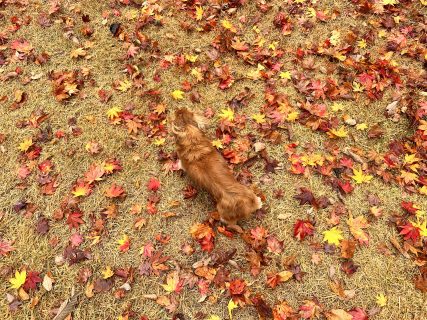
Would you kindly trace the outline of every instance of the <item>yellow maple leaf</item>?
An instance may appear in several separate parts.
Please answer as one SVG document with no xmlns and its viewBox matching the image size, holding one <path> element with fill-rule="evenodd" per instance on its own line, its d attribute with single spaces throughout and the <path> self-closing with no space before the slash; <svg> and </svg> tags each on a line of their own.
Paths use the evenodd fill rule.
<svg viewBox="0 0 427 320">
<path fill-rule="evenodd" d="M 355 81 L 353 81 L 352 88 L 354 92 L 363 92 L 365 88 L 359 83 Z"/>
<path fill-rule="evenodd" d="M 216 148 L 218 149 L 222 149 L 223 147 L 222 141 L 220 139 L 216 139 L 212 141 L 212 145 Z"/>
<path fill-rule="evenodd" d="M 206 319 L 209 320 L 220 320 L 222 319 L 218 316 L 216 315 L 212 315 L 208 318 Z"/>
<path fill-rule="evenodd" d="M 417 181 L 418 176 L 417 174 L 403 170 L 401 170 L 400 178 L 402 178 L 405 182 L 407 184 L 415 181 L 416 179 Z"/>
<path fill-rule="evenodd" d="M 328 135 L 332 138 L 342 138 L 347 137 L 347 130 L 346 132 L 344 126 L 341 126 L 338 130 L 334 129 L 330 129 L 328 132 Z"/>
<path fill-rule="evenodd" d="M 367 129 L 368 127 L 366 123 L 361 123 L 356 125 L 356 129 L 362 131 Z"/>
<path fill-rule="evenodd" d="M 287 116 L 286 120 L 290 122 L 294 122 L 298 117 L 299 116 L 299 112 L 297 111 L 292 111 L 294 112 L 290 112 Z"/>
<path fill-rule="evenodd" d="M 424 187 L 419 188 L 418 192 L 421 193 L 419 194 L 427 195 L 427 186 L 422 186 Z"/>
<path fill-rule="evenodd" d="M 184 95 L 184 92 L 180 90 L 174 90 L 171 94 L 174 99 L 176 100 L 180 100 L 184 98 L 183 93 Z"/>
<path fill-rule="evenodd" d="M 120 251 L 125 252 L 129 250 L 130 242 L 129 237 L 125 234 L 124 234 L 121 239 L 120 238 L 117 242 L 119 245 L 119 247 L 118 247 Z"/>
<path fill-rule="evenodd" d="M 363 49 L 367 47 L 367 44 L 365 39 L 362 39 L 357 42 L 358 47 Z"/>
<path fill-rule="evenodd" d="M 197 8 L 196 6 L 196 20 L 199 21 L 202 19 L 204 11 L 202 7 L 198 6 Z"/>
<path fill-rule="evenodd" d="M 81 186 L 77 186 L 72 192 L 72 195 L 73 193 L 74 197 L 78 197 L 85 196 L 87 193 L 87 188 Z"/>
<path fill-rule="evenodd" d="M 332 33 L 331 37 L 329 39 L 332 45 L 335 46 L 338 44 L 340 37 L 340 32 L 336 30 L 333 30 Z"/>
<path fill-rule="evenodd" d="M 229 107 L 226 109 L 221 109 L 221 113 L 219 115 L 221 119 L 225 119 L 229 121 L 233 121 L 234 119 L 234 111 L 230 108 Z"/>
<path fill-rule="evenodd" d="M 16 270 L 15 273 L 15 277 L 9 279 L 9 281 L 11 284 L 11 288 L 16 289 L 18 289 L 25 283 L 27 274 L 25 269 L 24 271 L 20 272 Z"/>
<path fill-rule="evenodd" d="M 234 299 L 230 299 L 230 300 L 227 307 L 228 309 L 229 316 L 230 320 L 232 320 L 233 319 L 232 315 L 232 311 L 239 306 L 232 300 Z"/>
<path fill-rule="evenodd" d="M 226 29 L 231 31 L 235 33 L 236 31 L 236 29 L 233 24 L 229 21 L 225 19 L 221 21 L 221 25 Z"/>
<path fill-rule="evenodd" d="M 331 107 L 332 111 L 335 112 L 342 111 L 344 109 L 342 104 L 337 102 L 335 102 Z"/>
<path fill-rule="evenodd" d="M 132 83 L 130 81 L 126 80 L 119 82 L 119 86 L 116 88 L 122 92 L 126 92 L 127 91 L 132 87 Z"/>
<path fill-rule="evenodd" d="M 114 273 L 109 265 L 108 267 L 107 265 L 106 269 L 101 272 L 103 276 L 103 279 L 107 279 L 113 276 L 114 274 Z"/>
<path fill-rule="evenodd" d="M 410 164 L 420 161 L 420 159 L 415 156 L 417 155 L 413 154 L 405 154 L 404 160 L 404 164 Z"/>
<path fill-rule="evenodd" d="M 385 5 L 394 5 L 400 3 L 396 0 L 382 0 L 382 4 Z"/>
<path fill-rule="evenodd" d="M 339 247 L 340 241 L 344 239 L 342 235 L 342 231 L 337 228 L 338 227 L 334 227 L 329 230 L 324 231 L 323 233 L 324 237 L 323 242 L 327 242 L 329 244 L 333 244 Z"/>
<path fill-rule="evenodd" d="M 186 60 L 190 61 L 191 62 L 195 62 L 197 60 L 198 56 L 199 55 L 192 55 L 186 54 L 185 56 Z"/>
<path fill-rule="evenodd" d="M 363 169 L 357 169 L 353 168 L 353 176 L 351 176 L 354 181 L 358 184 L 364 183 L 364 182 L 368 183 L 372 180 L 373 176 L 371 175 L 365 175 L 362 170 Z"/>
<path fill-rule="evenodd" d="M 282 79 L 286 79 L 291 80 L 291 73 L 288 71 L 284 71 L 286 72 L 280 72 L 279 77 Z"/>
<path fill-rule="evenodd" d="M 262 124 L 266 122 L 265 117 L 265 116 L 266 115 L 262 114 L 257 113 L 259 114 L 254 114 L 250 117 L 254 120 L 259 124 Z"/>
<path fill-rule="evenodd" d="M 166 140 L 165 138 L 156 138 L 154 141 L 154 145 L 159 146 L 164 145 L 164 144 Z"/>
<path fill-rule="evenodd" d="M 424 4 L 422 5 L 427 6 L 427 0 L 420 0 L 421 4 Z"/>
<path fill-rule="evenodd" d="M 21 143 L 19 145 L 18 149 L 23 152 L 25 152 L 33 145 L 32 138 L 28 138 L 26 139 Z"/>
<path fill-rule="evenodd" d="M 313 7 L 309 7 L 306 12 L 306 13 L 308 17 L 312 18 L 316 16 L 316 12 L 314 8 Z"/>
<path fill-rule="evenodd" d="M 162 287 L 169 293 L 174 291 L 178 283 L 179 279 L 178 273 L 176 272 L 174 272 L 167 275 L 166 284 L 162 284 Z"/>
<path fill-rule="evenodd" d="M 106 112 L 109 119 L 112 120 L 119 117 L 121 112 L 124 111 L 119 107 L 115 106 L 111 108 Z"/>
<path fill-rule="evenodd" d="M 387 302 L 387 296 L 386 296 L 382 293 L 381 293 L 376 296 L 376 302 L 378 306 L 382 307 L 386 306 Z"/>
</svg>

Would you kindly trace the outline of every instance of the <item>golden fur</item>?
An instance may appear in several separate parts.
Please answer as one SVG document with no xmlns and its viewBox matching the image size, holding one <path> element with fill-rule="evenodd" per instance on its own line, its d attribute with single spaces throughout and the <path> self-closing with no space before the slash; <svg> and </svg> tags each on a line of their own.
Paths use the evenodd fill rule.
<svg viewBox="0 0 427 320">
<path fill-rule="evenodd" d="M 239 183 L 234 177 L 225 160 L 212 145 L 211 141 L 205 136 L 201 130 L 207 123 L 206 119 L 200 115 L 185 108 L 176 110 L 172 123 L 172 131 L 175 135 L 178 155 L 182 168 L 197 185 L 205 189 L 213 196 L 217 203 L 217 210 L 223 222 L 232 225 L 236 224 L 238 220 L 248 218 L 251 214 L 262 206 L 261 201 L 250 188 Z"/>
</svg>

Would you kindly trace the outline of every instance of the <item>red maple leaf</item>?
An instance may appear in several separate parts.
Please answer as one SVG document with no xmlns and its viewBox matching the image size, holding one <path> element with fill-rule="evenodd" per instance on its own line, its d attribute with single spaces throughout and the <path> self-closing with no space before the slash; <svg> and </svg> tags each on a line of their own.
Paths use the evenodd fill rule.
<svg viewBox="0 0 427 320">
<path fill-rule="evenodd" d="M 15 249 L 16 248 L 12 247 L 12 242 L 10 241 L 0 239 L 0 256 L 4 256 Z"/>
<path fill-rule="evenodd" d="M 160 181 L 153 177 L 152 176 L 149 180 L 148 184 L 147 185 L 148 190 L 155 191 L 157 191 L 160 187 Z"/>
<path fill-rule="evenodd" d="M 111 198 L 124 197 L 125 195 L 125 190 L 120 186 L 114 183 L 109 187 L 111 188 L 107 189 L 105 193 L 106 197 Z"/>
<path fill-rule="evenodd" d="M 80 224 L 83 224 L 84 222 L 81 218 L 83 215 L 83 213 L 79 212 L 70 212 L 67 217 L 67 221 L 66 221 L 70 228 L 70 229 L 74 228 L 78 229 Z"/>
<path fill-rule="evenodd" d="M 303 187 L 301 188 L 300 189 L 300 193 L 294 196 L 294 199 L 299 200 L 300 204 L 300 205 L 309 204 L 313 206 L 313 207 L 317 207 L 318 205 L 317 201 L 314 196 L 313 193 L 307 188 Z"/>
<path fill-rule="evenodd" d="M 413 202 L 407 201 L 402 201 L 401 204 L 402 209 L 406 211 L 408 213 L 413 215 L 414 214 L 415 214 L 418 209 L 414 207 L 414 206 Z"/>
<path fill-rule="evenodd" d="M 420 237 L 420 229 L 414 226 L 409 222 L 405 225 L 399 227 L 402 228 L 402 229 L 399 234 L 404 235 L 404 239 L 407 240 L 412 239 L 413 241 L 417 241 Z"/>
<path fill-rule="evenodd" d="M 344 181 L 338 180 L 337 183 L 340 189 L 341 190 L 345 193 L 347 194 L 352 192 L 354 189 L 354 188 L 349 181 Z"/>
<path fill-rule="evenodd" d="M 313 223 L 309 220 L 302 220 L 298 219 L 294 225 L 294 237 L 301 241 L 304 240 L 305 237 L 314 233 L 314 228 Z"/>
<path fill-rule="evenodd" d="M 28 271 L 27 274 L 25 282 L 23 286 L 24 290 L 27 291 L 31 289 L 34 290 L 37 288 L 37 284 L 41 282 L 43 280 L 39 277 L 40 273 L 39 272 L 33 271 Z"/>
<path fill-rule="evenodd" d="M 348 313 L 353 317 L 352 320 L 367 320 L 369 319 L 367 314 L 366 313 L 362 308 L 356 307 L 349 311 Z"/>
<path fill-rule="evenodd" d="M 244 280 L 241 279 L 237 279 L 230 282 L 229 291 L 231 295 L 240 295 L 244 293 L 246 286 L 246 284 Z"/>
</svg>

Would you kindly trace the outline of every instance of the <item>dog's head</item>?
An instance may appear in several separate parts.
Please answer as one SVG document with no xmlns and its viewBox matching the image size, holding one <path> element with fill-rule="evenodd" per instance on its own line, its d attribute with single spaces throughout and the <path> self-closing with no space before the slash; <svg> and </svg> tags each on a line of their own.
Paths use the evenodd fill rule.
<svg viewBox="0 0 427 320">
<path fill-rule="evenodd" d="M 200 113 L 191 111 L 187 108 L 178 108 L 175 112 L 171 120 L 171 127 L 174 134 L 179 136 L 184 131 L 186 127 L 191 126 L 201 129 L 204 129 L 208 122 L 206 118 L 201 115 Z"/>
</svg>

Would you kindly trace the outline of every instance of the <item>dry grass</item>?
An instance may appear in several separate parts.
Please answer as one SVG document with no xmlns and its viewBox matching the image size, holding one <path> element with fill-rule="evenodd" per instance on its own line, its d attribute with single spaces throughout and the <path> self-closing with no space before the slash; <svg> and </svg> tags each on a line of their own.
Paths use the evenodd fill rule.
<svg viewBox="0 0 427 320">
<path fill-rule="evenodd" d="M 182 244 L 191 241 L 188 229 L 194 222 L 203 221 L 214 205 L 205 193 L 201 192 L 195 200 L 182 200 L 182 190 L 189 181 L 178 174 L 164 175 L 156 158 L 157 148 L 140 135 L 135 149 L 125 147 L 126 130 L 108 123 L 105 113 L 110 106 L 134 103 L 138 113 L 146 111 L 147 99 L 133 96 L 131 91 L 115 94 L 107 105 L 100 103 L 96 94 L 99 88 L 109 89 L 115 79 L 124 79 L 121 42 L 111 36 L 108 25 L 102 26 L 100 13 L 108 8 L 107 1 L 79 1 L 84 13 L 89 15 L 95 32 L 91 40 L 95 45 L 88 51 L 92 58 L 77 60 L 70 58 L 69 52 L 77 47 L 63 36 L 62 23 L 56 23 L 50 28 L 43 29 L 35 22 L 16 32 L 15 37 L 28 39 L 38 52 L 47 51 L 53 56 L 46 65 L 39 67 L 32 63 L 23 66 L 26 75 L 42 73 L 42 78 L 25 85 L 16 80 L 0 84 L 0 94 L 9 97 L 9 102 L 0 103 L 0 131 L 8 137 L 2 145 L 6 151 L 0 154 L 0 209 L 6 213 L 0 223 L 0 237 L 15 240 L 16 251 L 0 260 L 0 266 L 10 266 L 15 269 L 26 264 L 31 270 L 50 271 L 55 279 L 54 289 L 41 297 L 40 304 L 32 310 L 27 302 L 18 313 L 10 314 L 3 293 L 0 302 L 1 319 L 50 319 L 49 311 L 67 297 L 75 283 L 77 272 L 83 266 L 90 266 L 97 277 L 107 264 L 113 267 L 137 267 L 140 261 L 139 248 L 160 233 L 172 235 L 170 243 L 165 246 L 165 254 L 169 255 L 183 267 L 189 267 L 204 255 L 198 252 L 188 258 L 180 250 Z M 257 163 L 253 170 L 255 181 L 266 195 L 270 210 L 263 221 L 252 220 L 244 224 L 247 229 L 261 224 L 286 244 L 282 257 L 295 255 L 306 274 L 302 283 L 288 282 L 273 290 L 265 288 L 265 273 L 276 266 L 268 266 L 257 279 L 248 276 L 244 242 L 239 239 L 231 240 L 218 236 L 216 248 L 238 248 L 237 261 L 245 270 L 233 272 L 233 276 L 246 278 L 253 292 L 262 292 L 271 305 L 285 299 L 295 308 L 305 299 L 316 297 L 327 308 L 374 307 L 377 293 L 385 293 L 389 299 L 388 304 L 375 319 L 426 319 L 426 296 L 415 290 L 412 280 L 415 267 L 412 262 L 395 252 L 389 256 L 379 254 L 377 246 L 388 242 L 389 237 L 396 235 L 394 227 L 387 223 L 388 217 L 404 196 L 426 206 L 425 198 L 410 196 L 397 187 L 375 180 L 366 187 L 359 187 L 346 199 L 346 205 L 354 215 L 366 215 L 369 209 L 365 196 L 373 191 L 382 199 L 385 215 L 368 228 L 371 239 L 369 246 L 357 250 L 353 261 L 361 268 L 350 278 L 339 272 L 339 257 L 320 253 L 323 261 L 317 266 L 311 262 L 312 251 L 306 242 L 298 242 L 291 236 L 294 219 L 307 217 L 308 207 L 298 205 L 293 196 L 300 185 L 310 187 L 316 194 L 336 197 L 334 192 L 316 176 L 306 178 L 292 175 L 285 170 L 271 175 L 272 184 L 264 185 L 259 180 L 264 175 L 262 163 Z M 129 196 L 119 204 L 119 216 L 106 224 L 107 234 L 98 245 L 92 247 L 93 259 L 75 266 L 55 265 L 54 257 L 62 252 L 71 234 L 63 221 L 53 222 L 47 237 L 35 233 L 35 224 L 40 213 L 50 218 L 63 197 L 93 161 L 101 161 L 110 157 L 121 159 L 124 170 L 96 187 L 94 193 L 82 203 L 83 212 L 98 215 L 108 203 L 102 192 L 112 180 L 123 185 Z M 53 196 L 41 196 L 35 178 L 26 190 L 15 189 L 18 157 L 17 144 L 34 133 L 35 129 L 18 129 L 14 123 L 29 116 L 36 108 L 42 108 L 50 115 L 49 122 L 54 130 L 67 130 L 67 120 L 74 116 L 84 132 L 81 136 L 43 146 L 42 160 L 51 157 L 61 177 L 58 189 Z M 164 277 L 138 277 L 123 300 L 115 299 L 111 293 L 96 295 L 90 299 L 84 297 L 74 313 L 73 319 L 116 319 L 129 303 L 137 314 L 145 314 L 151 319 L 169 319 L 169 315 L 153 301 L 140 298 L 144 294 L 162 294 Z M 368 139 L 365 133 L 356 132 L 353 144 L 363 149 L 383 150 L 390 139 L 406 135 L 411 129 L 405 120 L 395 123 L 385 120 L 383 109 L 390 101 L 387 94 L 383 100 L 373 103 L 362 101 L 344 102 L 345 112 L 369 125 L 382 121 L 386 131 L 384 137 L 374 141 Z M 212 34 L 187 33 L 178 26 L 183 14 L 167 9 L 174 15 L 166 18 L 164 27 L 149 26 L 144 32 L 158 41 L 163 53 L 191 52 L 197 48 L 206 51 L 212 39 Z M 51 70 L 74 69 L 88 66 L 96 85 L 84 87 L 85 99 L 74 98 L 64 105 L 54 100 L 47 74 Z M 260 29 L 268 32 L 268 40 L 279 41 L 279 45 L 292 48 L 325 38 L 335 28 L 363 27 L 365 22 L 346 16 L 325 24 L 319 24 L 308 34 L 297 32 L 286 38 L 271 28 L 272 14 L 267 14 L 260 22 Z M 162 185 L 159 211 L 167 211 L 172 200 L 182 201 L 176 217 L 166 220 L 159 215 L 147 217 L 147 226 L 140 231 L 133 229 L 134 217 L 129 214 L 130 207 L 137 203 L 144 204 L 147 196 L 145 184 L 150 176 L 159 176 Z M 243 80 L 224 92 L 214 84 L 199 84 L 202 104 L 193 107 L 220 109 L 246 85 L 255 96 L 244 112 L 249 115 L 257 111 L 263 103 L 263 82 Z M 217 303 L 197 303 L 199 293 L 185 289 L 180 298 L 180 311 L 190 319 L 198 311 L 227 318 L 227 297 L 216 292 L 219 298 Z M 162 74 L 161 90 L 169 111 L 188 102 L 174 102 L 169 95 L 188 76 L 171 69 Z M 348 301 L 341 300 L 329 289 L 328 268 L 334 266 L 346 289 L 356 289 L 356 296 Z M 320 150 L 325 136 L 295 124 L 293 128 L 295 142 L 310 143 Z M 32 217 L 25 218 L 12 211 L 12 205 L 22 199 L 37 204 L 38 209 Z M 321 231 L 329 229 L 327 209 L 316 212 L 317 231 L 313 241 L 321 241 Z M 28 93 L 28 101 L 18 110 L 10 111 L 8 107 L 15 91 L 20 89 Z M 117 251 L 116 240 L 126 233 L 132 239 L 131 250 L 123 255 Z M 160 86 L 151 80 L 154 68 L 145 65 L 148 58 L 141 53 L 140 60 L 149 88 Z M 247 67 L 230 54 L 222 59 L 231 65 L 237 74 L 246 72 Z M 47 8 L 43 1 L 33 1 L 26 13 L 36 21 L 38 12 Z M 235 310 L 235 319 L 257 319 L 255 309 L 248 308 Z M 99 155 L 91 156 L 84 149 L 85 144 L 93 140 L 105 147 Z M 269 146 L 269 154 L 287 164 L 282 145 Z M 79 30 L 81 20 L 67 10 L 72 1 L 64 1 L 63 15 L 72 15 L 77 23 L 75 30 Z M 291 87 L 281 87 L 280 91 L 288 93 L 292 102 L 301 99 Z M 278 188 L 286 190 L 284 199 L 274 199 L 271 192 Z M 2 11 L 6 21 L 18 12 L 11 6 Z M 328 1 L 324 7 L 345 9 L 346 3 Z M 0 293 L 9 291 L 7 278 L 0 282 Z M 250 4 L 243 13 L 249 16 L 256 13 L 256 8 Z M 55 236 L 61 240 L 53 249 L 48 241 Z M 13 70 L 14 66 L 7 66 L 0 70 L 1 75 Z M 290 56 L 285 56 L 285 69 L 292 66 Z M 173 150 L 173 141 L 168 137 L 166 149 Z M 253 30 L 246 30 L 245 37 L 254 39 Z M 278 214 L 286 214 L 290 219 L 278 220 Z M 412 68 L 421 67 L 406 61 L 400 61 Z M 133 155 L 141 155 L 141 161 L 132 160 Z M 167 39 L 166 34 L 173 34 L 174 40 Z M 81 232 L 85 234 L 88 227 L 83 225 Z M 71 151 L 76 151 L 72 157 L 66 155 Z"/>
</svg>

